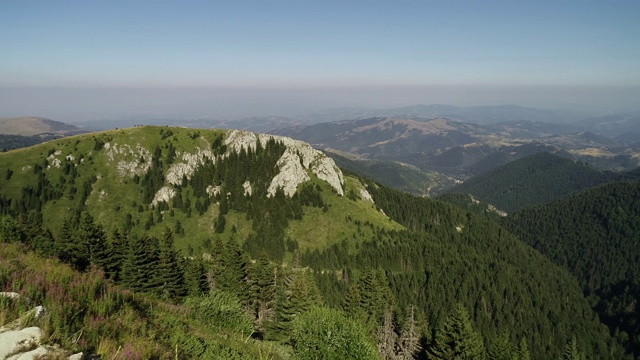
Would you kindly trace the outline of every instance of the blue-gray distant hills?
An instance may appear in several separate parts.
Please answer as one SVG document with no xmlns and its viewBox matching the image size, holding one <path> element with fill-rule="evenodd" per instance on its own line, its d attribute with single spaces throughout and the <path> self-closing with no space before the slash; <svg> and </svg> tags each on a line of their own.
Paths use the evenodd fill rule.
<svg viewBox="0 0 640 360">
<path fill-rule="evenodd" d="M 437 174 L 450 180 L 436 184 L 424 184 L 410 191 L 424 195 L 424 189 L 432 187 L 432 194 L 517 159 L 543 152 L 555 154 L 571 160 L 584 162 L 598 169 L 618 172 L 632 170 L 640 165 L 640 149 L 632 144 L 594 132 L 578 123 L 553 123 L 529 120 L 516 120 L 487 124 L 467 122 L 452 118 L 440 117 L 407 116 L 403 117 L 375 117 L 363 119 L 346 120 L 310 125 L 300 125 L 275 131 L 276 133 L 309 142 L 316 147 L 363 163 L 367 161 L 381 161 L 398 163 L 427 174 Z"/>
</svg>

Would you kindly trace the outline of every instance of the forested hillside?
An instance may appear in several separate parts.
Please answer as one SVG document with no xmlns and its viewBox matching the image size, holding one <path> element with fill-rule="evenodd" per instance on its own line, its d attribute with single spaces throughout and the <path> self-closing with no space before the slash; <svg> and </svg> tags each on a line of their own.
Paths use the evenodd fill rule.
<svg viewBox="0 0 640 360">
<path fill-rule="evenodd" d="M 558 264 L 570 270 L 578 280 L 603 321 L 608 324 L 613 332 L 635 352 L 636 356 L 640 356 L 640 312 L 636 306 L 640 301 L 640 200 L 640 182 L 609 184 L 561 199 L 547 205 L 520 211 L 505 219 L 505 225 L 522 239 Z"/>
<path fill-rule="evenodd" d="M 68 138 L 0 155 L 0 167 L 7 170 L 0 179 L 0 242 L 20 244 L 27 253 L 64 262 L 83 275 L 102 271 L 101 280 L 149 300 L 149 308 L 168 308 L 187 317 L 161 329 L 180 329 L 175 336 L 150 332 L 125 331 L 103 340 L 94 318 L 101 315 L 107 329 L 120 316 L 116 305 L 89 304 L 78 312 L 65 312 L 51 326 L 54 341 L 66 342 L 67 334 L 81 334 L 75 345 L 112 357 L 122 347 L 158 358 L 197 358 L 218 356 L 224 358 L 362 358 L 407 359 L 417 357 L 447 359 L 460 350 L 466 358 L 555 359 L 582 354 L 605 359 L 623 359 L 622 351 L 591 309 L 575 279 L 495 223 L 440 201 L 419 198 L 340 172 L 329 159 L 306 144 L 287 139 L 236 131 L 215 131 L 157 127 L 143 127 Z M 34 288 L 16 266 L 2 263 L 3 287 L 44 301 L 58 301 L 48 282 Z M 146 326 L 124 317 L 127 326 L 153 328 L 162 313 L 145 312 Z M 17 313 L 10 303 L 3 302 L 9 318 Z M 245 350 L 240 342 L 243 337 L 252 343 Z M 156 339 L 157 345 L 146 343 L 142 338 Z"/>
<path fill-rule="evenodd" d="M 639 179 L 636 173 L 617 173 L 598 170 L 588 165 L 547 153 L 540 153 L 517 160 L 481 175 L 475 177 L 447 191 L 447 193 L 459 193 L 470 194 L 479 199 L 509 213 L 549 202 L 578 191 L 611 182 L 628 179 Z"/>
</svg>

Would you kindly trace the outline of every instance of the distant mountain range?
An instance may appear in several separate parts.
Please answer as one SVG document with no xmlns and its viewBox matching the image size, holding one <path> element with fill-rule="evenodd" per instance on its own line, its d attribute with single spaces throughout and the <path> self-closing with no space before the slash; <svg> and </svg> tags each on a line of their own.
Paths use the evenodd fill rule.
<svg viewBox="0 0 640 360">
<path fill-rule="evenodd" d="M 436 118 L 414 117 L 401 118 L 395 117 L 376 117 L 365 119 L 340 121 L 310 125 L 301 125 L 276 131 L 275 133 L 310 142 L 316 147 L 341 152 L 341 156 L 350 157 L 359 161 L 388 161 L 411 165 L 423 172 L 440 174 L 451 179 L 450 185 L 470 178 L 517 159 L 542 152 L 554 153 L 574 160 L 591 164 L 602 170 L 624 171 L 638 167 L 640 163 L 640 149 L 608 137 L 587 131 L 579 131 L 578 125 L 566 124 L 554 124 L 531 121 L 516 121 L 483 125 L 475 123 L 468 123 L 441 117 Z M 414 193 L 421 193 L 420 189 L 414 189 Z"/>
<path fill-rule="evenodd" d="M 26 147 L 41 143 L 58 138 L 88 132 L 78 127 L 60 122 L 40 117 L 20 117 L 16 118 L 0 118 L 0 151 L 5 151 L 18 148 Z"/>
<path fill-rule="evenodd" d="M 12 118 L 0 118 L 0 134 L 8 135 L 29 136 L 39 136 L 43 137 L 48 136 L 65 136 L 87 132 L 79 127 L 61 122 L 41 117 L 14 117 Z"/>
</svg>

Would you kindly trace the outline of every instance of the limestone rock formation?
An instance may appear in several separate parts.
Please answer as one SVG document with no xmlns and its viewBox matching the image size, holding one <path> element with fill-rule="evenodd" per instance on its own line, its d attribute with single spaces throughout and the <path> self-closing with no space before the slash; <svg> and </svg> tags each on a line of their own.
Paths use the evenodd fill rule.
<svg viewBox="0 0 640 360">
<path fill-rule="evenodd" d="M 285 152 L 277 163 L 280 172 L 272 181 L 268 189 L 269 196 L 273 196 L 278 188 L 282 188 L 287 196 L 293 196 L 299 184 L 311 180 L 306 170 L 308 169 L 320 179 L 329 183 L 340 196 L 344 195 L 343 185 L 344 181 L 343 175 L 333 160 L 304 142 L 285 137 L 263 134 L 258 134 L 241 130 L 232 130 L 227 135 L 225 142 L 229 150 L 239 151 L 250 148 L 255 149 L 258 141 L 265 143 L 271 139 L 281 142 L 286 146 Z"/>
<path fill-rule="evenodd" d="M 135 175 L 141 176 L 147 172 L 151 165 L 152 155 L 149 151 L 140 145 L 141 144 L 136 145 L 135 150 L 128 144 L 120 145 L 116 143 L 106 143 L 104 146 L 107 158 L 112 162 L 118 161 L 117 166 L 120 175 L 124 177 L 126 176 L 131 177 Z"/>
</svg>

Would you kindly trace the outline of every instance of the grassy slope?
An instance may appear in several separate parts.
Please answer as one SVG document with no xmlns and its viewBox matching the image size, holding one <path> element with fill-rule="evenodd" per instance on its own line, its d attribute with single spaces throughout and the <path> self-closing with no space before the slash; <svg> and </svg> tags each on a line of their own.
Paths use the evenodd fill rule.
<svg viewBox="0 0 640 360">
<path fill-rule="evenodd" d="M 166 155 L 165 147 L 170 140 L 178 152 L 194 153 L 199 149 L 209 149 L 216 136 L 223 132 L 216 130 L 197 130 L 171 127 L 172 135 L 163 140 L 160 132 L 169 128 L 149 126 L 107 131 L 99 133 L 75 136 L 5 153 L 0 154 L 0 169 L 8 168 L 14 172 L 10 180 L 0 173 L 0 194 L 10 198 L 20 198 L 22 189 L 25 185 L 36 186 L 37 180 L 33 170 L 36 163 L 41 164 L 48 155 L 60 151 L 60 155 L 53 155 L 63 163 L 59 169 L 53 166 L 43 171 L 49 180 L 56 185 L 64 174 L 64 158 L 69 155 L 74 156 L 78 175 L 74 185 L 80 193 L 84 181 L 95 175 L 97 179 L 86 202 L 86 206 L 99 223 L 103 224 L 109 234 L 117 228 L 123 229 L 127 214 L 131 215 L 135 225 L 134 231 L 144 231 L 144 225 L 151 213 L 156 214 L 148 204 L 143 203 L 141 186 L 134 183 L 133 178 L 119 174 L 116 167 L 120 160 L 133 161 L 133 156 L 116 156 L 112 162 L 107 156 L 107 150 L 93 150 L 97 139 L 121 146 L 129 145 L 134 148 L 139 145 L 152 152 L 158 145 Z M 393 222 L 377 211 L 374 205 L 359 199 L 355 201 L 339 196 L 333 192 L 327 184 L 313 177 L 323 187 L 323 196 L 329 205 L 327 213 L 317 208 L 305 208 L 305 217 L 301 220 L 291 221 L 287 235 L 299 242 L 302 247 L 321 248 L 346 237 L 353 237 L 356 227 L 345 220 L 346 214 L 352 214 L 352 219 L 371 223 L 387 229 L 399 229 L 399 225 Z M 234 236 L 231 230 L 235 226 L 238 239 L 243 240 L 252 231 L 250 222 L 246 220 L 244 213 L 230 212 L 227 216 L 227 225 L 224 234 L 214 234 L 212 230 L 218 213 L 218 207 L 214 202 L 202 217 L 193 209 L 191 218 L 183 210 L 165 211 L 162 223 L 157 223 L 146 233 L 159 236 L 166 225 L 173 228 L 178 220 L 185 230 L 184 236 L 176 236 L 176 247 L 186 251 L 190 246 L 197 252 L 204 250 L 204 244 L 215 235 L 227 238 Z M 71 185 L 67 184 L 63 198 L 45 203 L 43 209 L 44 221 L 56 234 L 70 210 L 77 207 L 79 195 L 71 198 L 69 193 Z M 346 193 L 353 188 L 357 192 L 359 181 L 347 176 L 345 180 Z M 185 190 L 182 197 L 186 199 L 191 190 Z M 356 238 L 362 238 L 364 234 L 356 234 Z M 138 212 L 141 204 L 144 211 Z M 192 199 L 192 209 L 196 199 Z"/>
<path fill-rule="evenodd" d="M 221 329 L 211 327 L 200 321 L 188 306 L 169 304 L 121 289 L 104 279 L 101 272 L 94 270 L 84 273 L 78 273 L 66 265 L 54 260 L 44 258 L 27 251 L 21 245 L 0 243 L 0 281 L 5 291 L 13 291 L 29 298 L 33 302 L 0 300 L 0 326 L 9 323 L 35 305 L 43 305 L 47 311 L 41 320 L 28 322 L 25 326 L 38 326 L 44 330 L 44 343 L 60 345 L 70 352 L 89 351 L 109 359 L 122 357 L 134 359 L 151 358 L 162 359 L 193 358 L 193 353 L 204 346 L 210 348 L 209 353 L 219 358 L 254 359 L 262 357 L 270 359 L 290 358 L 291 349 L 275 343 L 249 339 L 246 335 L 229 328 Z"/>
</svg>

